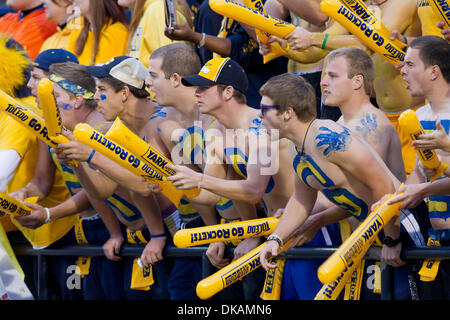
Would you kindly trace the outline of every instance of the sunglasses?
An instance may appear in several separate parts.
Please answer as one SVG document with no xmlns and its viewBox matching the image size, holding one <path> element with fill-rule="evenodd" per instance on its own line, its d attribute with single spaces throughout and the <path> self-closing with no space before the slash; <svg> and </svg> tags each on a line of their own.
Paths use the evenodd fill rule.
<svg viewBox="0 0 450 320">
<path fill-rule="evenodd" d="M 264 117 L 266 113 L 269 110 L 274 109 L 279 110 L 280 108 L 280 106 L 276 105 L 267 105 L 261 104 L 260 107 L 261 113 Z"/>
</svg>

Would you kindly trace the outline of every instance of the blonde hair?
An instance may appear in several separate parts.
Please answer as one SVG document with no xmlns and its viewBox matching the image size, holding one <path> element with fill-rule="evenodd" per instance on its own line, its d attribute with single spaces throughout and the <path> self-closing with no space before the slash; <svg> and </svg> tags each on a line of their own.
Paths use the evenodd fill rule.
<svg viewBox="0 0 450 320">
<path fill-rule="evenodd" d="M 345 57 L 347 61 L 348 71 L 347 75 L 349 79 L 353 78 L 356 75 L 362 75 L 364 79 L 364 89 L 366 94 L 370 97 L 374 89 L 373 82 L 375 77 L 374 64 L 372 58 L 365 51 L 360 48 L 356 47 L 347 47 L 345 48 L 340 48 L 332 51 L 327 55 L 326 59 L 326 63 L 339 57 Z"/>
</svg>

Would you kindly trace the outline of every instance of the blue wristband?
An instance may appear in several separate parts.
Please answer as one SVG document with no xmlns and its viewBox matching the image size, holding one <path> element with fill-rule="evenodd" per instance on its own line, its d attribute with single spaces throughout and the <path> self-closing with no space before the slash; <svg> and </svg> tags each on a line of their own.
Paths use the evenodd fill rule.
<svg viewBox="0 0 450 320">
<path fill-rule="evenodd" d="M 90 155 L 86 161 L 89 165 L 90 163 L 90 162 L 92 158 L 94 155 L 94 154 L 96 151 L 97 150 L 93 149 Z"/>
<path fill-rule="evenodd" d="M 163 234 L 151 235 L 150 234 L 150 238 L 159 238 L 167 236 L 166 235 L 166 233 L 161 233 Z"/>
</svg>

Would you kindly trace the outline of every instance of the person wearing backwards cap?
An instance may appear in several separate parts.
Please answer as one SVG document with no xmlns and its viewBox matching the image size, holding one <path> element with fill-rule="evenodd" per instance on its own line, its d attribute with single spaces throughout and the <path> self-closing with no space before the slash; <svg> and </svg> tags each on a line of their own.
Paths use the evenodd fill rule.
<svg viewBox="0 0 450 320">
<path fill-rule="evenodd" d="M 100 199 L 104 198 L 126 230 L 126 238 L 129 244 L 141 245 L 147 244 L 140 258 L 143 268 L 137 264 L 137 258 L 125 258 L 125 268 L 124 287 L 126 298 L 130 300 L 159 299 L 169 299 L 167 281 L 171 268 L 171 261 L 163 260 L 162 251 L 170 239 L 170 233 L 166 231 L 162 218 L 168 215 L 177 214 L 175 206 L 161 194 L 157 193 L 144 196 L 130 190 L 127 186 L 141 183 L 141 178 L 132 174 L 101 154 L 77 141 L 73 141 L 63 145 L 65 154 L 70 158 L 81 162 L 75 171 L 80 181 L 89 193 Z M 86 69 L 96 80 L 97 88 L 94 97 L 98 104 L 100 111 L 108 121 L 113 121 L 118 117 L 129 129 L 139 136 L 143 136 L 143 129 L 156 109 L 154 104 L 149 98 L 149 94 L 145 89 L 145 79 L 149 72 L 139 60 L 126 56 L 118 56 L 101 66 L 90 66 Z M 112 203 L 108 200 L 114 192 L 118 199 L 123 199 L 120 205 Z M 89 167 L 86 162 L 89 158 L 90 165 L 101 172 Z M 152 279 L 148 276 L 150 269 L 153 275 Z M 144 280 L 138 287 L 138 280 Z M 154 147 L 161 146 L 150 143 Z"/>
<path fill-rule="evenodd" d="M 218 162 L 228 164 L 234 173 L 234 177 L 230 179 L 221 179 L 208 175 L 195 172 L 186 167 L 178 166 L 173 167 L 176 172 L 174 176 L 168 178 L 174 185 L 180 189 L 195 187 L 201 185 L 203 190 L 199 197 L 206 190 L 227 198 L 263 205 L 267 216 L 272 216 L 280 209 L 285 207 L 293 191 L 293 184 L 292 177 L 294 172 L 290 165 L 293 159 L 294 152 L 292 143 L 284 139 L 275 144 L 270 140 L 279 141 L 269 136 L 259 117 L 260 112 L 246 105 L 245 93 L 248 86 L 246 73 L 238 63 L 228 58 L 214 58 L 206 63 L 197 75 L 182 77 L 182 83 L 186 86 L 196 86 L 195 94 L 200 112 L 214 117 L 225 127 L 222 132 L 225 142 L 222 147 L 218 144 L 211 146 L 211 150 L 219 157 Z M 247 250 L 249 251 L 261 244 L 262 238 L 252 238 L 244 240 L 250 243 Z M 222 261 L 223 257 L 216 253 L 216 257 L 211 256 L 212 260 Z M 230 129 L 236 133 L 230 136 Z M 244 132 L 245 139 L 241 138 Z"/>
</svg>

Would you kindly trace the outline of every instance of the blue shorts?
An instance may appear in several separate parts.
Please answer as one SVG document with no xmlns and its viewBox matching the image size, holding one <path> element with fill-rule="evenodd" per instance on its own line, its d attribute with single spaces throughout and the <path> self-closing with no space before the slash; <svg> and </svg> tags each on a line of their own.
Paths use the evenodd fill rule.
<svg viewBox="0 0 450 320">
<path fill-rule="evenodd" d="M 280 300 L 314 300 L 316 295 L 323 285 L 318 278 L 317 273 L 318 268 L 326 259 L 287 259 L 285 266 Z M 328 233 L 324 233 L 321 228 L 313 239 L 313 240 L 303 245 L 303 247 L 315 247 L 338 246 L 341 244 L 340 230 L 338 222 L 325 227 Z"/>
</svg>

